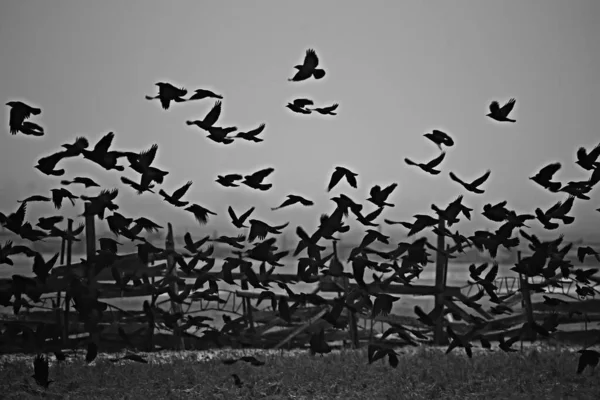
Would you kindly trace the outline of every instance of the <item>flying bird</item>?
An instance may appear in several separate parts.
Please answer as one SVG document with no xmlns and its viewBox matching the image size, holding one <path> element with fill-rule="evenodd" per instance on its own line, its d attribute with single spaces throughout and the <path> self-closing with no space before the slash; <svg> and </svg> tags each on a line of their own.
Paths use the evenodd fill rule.
<svg viewBox="0 0 600 400">
<path fill-rule="evenodd" d="M 100 185 L 98 184 L 90 178 L 84 177 L 76 177 L 71 180 L 72 181 L 66 180 L 61 180 L 60 184 L 67 186 L 71 185 L 72 184 L 80 184 L 84 185 L 85 188 L 94 187 L 100 187 Z"/>
<path fill-rule="evenodd" d="M 446 133 L 442 131 L 434 129 L 430 134 L 429 132 L 423 135 L 437 145 L 441 152 L 442 150 L 442 145 L 449 147 L 453 146 L 454 142 L 452 138 Z"/>
<path fill-rule="evenodd" d="M 187 205 L 190 203 L 187 201 L 181 201 L 181 198 L 184 196 L 191 186 L 193 182 L 189 181 L 178 189 L 174 191 L 171 196 L 162 189 L 159 190 L 159 195 L 163 197 L 163 199 L 172 205 L 176 207 L 182 207 Z"/>
<path fill-rule="evenodd" d="M 347 181 L 350 186 L 356 189 L 357 187 L 357 178 L 358 174 L 353 172 L 348 169 L 344 167 L 336 166 L 334 172 L 332 173 L 330 181 L 327 190 L 327 192 L 331 191 L 340 181 L 344 177 Z"/>
<path fill-rule="evenodd" d="M 251 207 L 249 210 L 244 213 L 239 217 L 236 214 L 231 206 L 229 206 L 228 209 L 228 213 L 231 219 L 232 223 L 236 228 L 240 229 L 244 228 L 248 228 L 248 226 L 244 225 L 244 223 L 249 216 L 251 215 L 255 208 L 256 207 Z"/>
<path fill-rule="evenodd" d="M 487 170 L 482 176 L 469 183 L 465 182 L 459 178 L 452 172 L 449 173 L 450 178 L 456 182 L 460 183 L 467 191 L 478 194 L 483 194 L 485 190 L 479 189 L 479 186 L 483 184 L 489 177 L 491 173 L 491 170 Z"/>
<path fill-rule="evenodd" d="M 386 206 L 390 207 L 394 207 L 395 205 L 390 203 L 386 203 L 387 199 L 396 188 L 398 186 L 397 183 L 394 183 L 383 189 L 378 185 L 373 186 L 369 192 L 370 196 L 367 200 L 372 203 L 379 207 L 383 207 Z"/>
<path fill-rule="evenodd" d="M 319 60 L 316 53 L 313 49 L 307 49 L 304 60 L 302 65 L 297 65 L 293 67 L 298 70 L 297 71 L 293 78 L 287 80 L 297 82 L 306 80 L 312 77 L 318 80 L 323 78 L 326 74 L 323 69 L 318 69 Z"/>
<path fill-rule="evenodd" d="M 299 203 L 306 207 L 314 205 L 314 202 L 304 198 L 300 196 L 291 194 L 292 195 L 287 195 L 287 200 L 284 201 L 281 205 L 277 207 L 271 208 L 273 211 Z"/>
<path fill-rule="evenodd" d="M 311 110 L 294 104 L 293 103 L 289 103 L 285 106 L 288 108 L 292 111 L 296 113 L 303 114 L 311 114 Z"/>
<path fill-rule="evenodd" d="M 218 175 L 216 182 L 225 187 L 238 187 L 240 186 L 234 183 L 234 182 L 238 180 L 242 180 L 243 176 L 239 174 L 230 174 L 226 175 Z"/>
<path fill-rule="evenodd" d="M 201 100 L 206 98 L 210 98 L 223 99 L 223 96 L 206 89 L 196 89 L 191 97 L 186 100 L 188 101 Z"/>
<path fill-rule="evenodd" d="M 588 171 L 600 168 L 600 163 L 596 161 L 600 155 L 600 144 L 595 147 L 588 153 L 584 147 L 581 147 L 578 149 L 576 154 L 577 158 L 576 164 Z"/>
<path fill-rule="evenodd" d="M 38 108 L 32 107 L 22 102 L 18 101 L 11 101 L 6 103 L 7 106 L 11 107 L 9 118 L 9 129 L 11 134 L 16 135 L 23 125 L 24 121 L 29 118 L 33 115 L 37 115 L 41 114 L 42 109 Z"/>
<path fill-rule="evenodd" d="M 159 87 L 159 92 L 157 96 L 144 96 L 148 100 L 159 99 L 164 110 L 168 110 L 172 101 L 179 102 L 185 102 L 186 100 L 182 98 L 187 94 L 187 90 L 184 88 L 178 88 L 169 83 L 159 82 L 154 84 Z"/>
<path fill-rule="evenodd" d="M 326 107 L 316 108 L 310 110 L 315 111 L 323 115 L 331 115 L 333 116 L 338 114 L 334 111 L 339 107 L 339 103 L 335 103 L 335 104 Z"/>
<path fill-rule="evenodd" d="M 539 185 L 548 190 L 552 192 L 558 192 L 562 186 L 560 182 L 553 182 L 552 178 L 561 167 L 561 163 L 555 162 L 543 167 L 537 174 L 529 178 Z"/>
<path fill-rule="evenodd" d="M 211 215 L 215 215 L 216 216 L 217 214 L 197 204 L 193 204 L 193 205 L 187 207 L 185 210 L 193 214 L 196 220 L 200 225 L 204 225 L 208 222 L 209 214 Z"/>
<path fill-rule="evenodd" d="M 265 184 L 261 182 L 267 178 L 270 174 L 274 172 L 274 168 L 270 167 L 271 168 L 266 168 L 253 173 L 249 175 L 244 176 L 243 184 L 251 188 L 258 190 L 265 191 L 271 188 L 273 184 Z"/>
<path fill-rule="evenodd" d="M 256 128 L 252 130 L 245 132 L 238 132 L 236 136 L 234 137 L 239 138 L 241 138 L 248 141 L 252 141 L 258 143 L 258 142 L 262 142 L 264 140 L 262 138 L 258 138 L 257 136 L 264 131 L 266 125 L 263 123 Z"/>
<path fill-rule="evenodd" d="M 500 108 L 498 101 L 492 101 L 489 107 L 490 113 L 487 114 L 487 116 L 497 121 L 502 122 L 516 122 L 516 120 L 507 118 L 514 107 L 517 99 L 511 98 L 505 105 Z"/>
<path fill-rule="evenodd" d="M 446 152 L 442 152 L 439 156 L 432 160 L 427 163 L 417 163 L 407 158 L 405 160 L 406 164 L 413 166 L 417 166 L 424 171 L 432 175 L 437 175 L 442 171 L 434 169 L 443 161 Z"/>
</svg>

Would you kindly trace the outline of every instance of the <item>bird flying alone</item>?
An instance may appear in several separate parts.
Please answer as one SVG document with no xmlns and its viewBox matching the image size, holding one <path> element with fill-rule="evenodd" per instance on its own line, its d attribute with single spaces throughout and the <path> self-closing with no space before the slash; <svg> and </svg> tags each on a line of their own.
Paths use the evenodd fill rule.
<svg viewBox="0 0 600 400">
<path fill-rule="evenodd" d="M 297 65 L 293 67 L 297 70 L 296 74 L 291 78 L 287 80 L 297 82 L 306 80 L 312 77 L 318 80 L 323 78 L 326 74 L 325 70 L 316 68 L 319 64 L 319 60 L 316 52 L 312 49 L 307 49 L 304 60 L 302 65 Z"/>
<path fill-rule="evenodd" d="M 182 98 L 189 92 L 184 88 L 178 88 L 169 83 L 163 82 L 158 82 L 154 84 L 159 87 L 159 92 L 157 96 L 145 96 L 146 99 L 149 100 L 159 99 L 164 110 L 168 110 L 172 101 L 177 102 L 185 102 L 186 100 Z"/>
<path fill-rule="evenodd" d="M 502 122 L 516 122 L 516 120 L 507 118 L 514 107 L 517 99 L 511 98 L 504 106 L 500 107 L 498 101 L 493 101 L 489 106 L 490 113 L 487 114 L 487 116 L 497 121 Z"/>
<path fill-rule="evenodd" d="M 26 134 L 30 134 L 34 136 L 42 136 L 44 133 L 43 128 L 36 124 L 30 123 L 24 125 L 25 121 L 33 115 L 37 115 L 41 114 L 42 110 L 28 105 L 20 101 L 10 101 L 5 104 L 10 107 L 9 120 L 9 130 L 12 135 L 16 135 L 20 131 Z"/>
</svg>

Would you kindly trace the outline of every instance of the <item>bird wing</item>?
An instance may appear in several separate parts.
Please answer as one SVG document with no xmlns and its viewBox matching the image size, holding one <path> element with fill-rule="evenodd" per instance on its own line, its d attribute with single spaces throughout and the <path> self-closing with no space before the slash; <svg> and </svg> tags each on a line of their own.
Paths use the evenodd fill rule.
<svg viewBox="0 0 600 400">
<path fill-rule="evenodd" d="M 516 102 L 516 99 L 512 98 L 499 110 L 502 115 L 507 116 L 512 110 L 513 109 Z"/>
<path fill-rule="evenodd" d="M 452 172 L 450 172 L 449 175 L 452 180 L 459 183 L 460 184 L 464 186 L 465 186 L 465 182 L 463 181 L 459 178 Z"/>
<path fill-rule="evenodd" d="M 330 191 L 338 184 L 341 179 L 345 174 L 345 172 L 344 171 L 339 169 L 335 169 L 331 176 L 327 191 L 329 192 Z"/>
<path fill-rule="evenodd" d="M 472 185 L 477 187 L 484 183 L 489 177 L 491 173 L 491 170 L 487 170 L 485 174 L 480 177 L 476 179 L 472 182 Z"/>
<path fill-rule="evenodd" d="M 94 149 L 95 152 L 106 153 L 110 147 L 114 138 L 114 132 L 109 132 L 100 139 L 95 146 Z"/>
<path fill-rule="evenodd" d="M 266 168 L 251 174 L 252 178 L 257 180 L 260 181 L 264 180 L 267 177 L 272 173 L 274 172 L 274 168 L 270 167 L 271 168 Z"/>
<path fill-rule="evenodd" d="M 426 164 L 428 168 L 434 168 L 440 164 L 443 160 L 445 157 L 446 153 L 444 152 L 442 152 L 438 157 L 432 160 Z"/>
<path fill-rule="evenodd" d="M 239 218 L 240 223 L 244 223 L 247 218 L 251 215 L 255 208 L 256 207 L 251 207 L 249 210 L 242 214 Z"/>
<path fill-rule="evenodd" d="M 559 170 L 560 170 L 562 166 L 561 163 L 557 162 L 556 163 L 552 163 L 544 167 L 539 171 L 538 175 L 540 175 L 546 177 L 547 177 L 549 181 L 555 173 Z"/>
<path fill-rule="evenodd" d="M 266 125 L 267 124 L 263 123 L 256 128 L 247 132 L 246 131 L 246 135 L 251 136 L 256 136 L 262 132 L 265 129 Z"/>
<path fill-rule="evenodd" d="M 193 183 L 192 181 L 189 181 L 186 183 L 180 188 L 174 191 L 172 195 L 172 198 L 179 200 L 182 196 L 183 197 Z"/>
<path fill-rule="evenodd" d="M 317 56 L 315 51 L 312 49 L 308 49 L 305 56 L 303 65 L 303 69 L 313 70 L 314 69 L 318 66 L 319 60 Z"/>
<path fill-rule="evenodd" d="M 216 123 L 220 116 L 222 108 L 222 102 L 218 99 L 213 106 L 213 107 L 209 112 L 203 119 L 203 123 L 208 126 L 212 126 Z"/>
</svg>

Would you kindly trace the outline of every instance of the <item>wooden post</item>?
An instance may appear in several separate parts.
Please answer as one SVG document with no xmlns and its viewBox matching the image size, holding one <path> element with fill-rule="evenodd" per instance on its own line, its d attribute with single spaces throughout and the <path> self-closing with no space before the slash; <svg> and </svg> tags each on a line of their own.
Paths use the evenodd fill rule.
<svg viewBox="0 0 600 400">
<path fill-rule="evenodd" d="M 69 295 L 65 292 L 65 308 L 62 321 L 62 326 L 63 330 L 62 334 L 62 338 L 63 346 L 67 344 L 69 332 L 69 321 L 70 303 L 71 299 Z M 66 241 L 66 262 L 67 272 L 70 268 L 72 263 L 72 243 L 71 234 L 73 230 L 73 219 L 69 218 L 67 222 L 67 230 L 68 238 Z"/>
<path fill-rule="evenodd" d="M 445 255 L 438 251 L 436 257 L 436 274 L 435 278 L 436 280 L 435 287 L 437 292 L 435 296 L 435 308 L 440 307 L 444 307 L 444 294 L 446 287 L 446 272 L 448 260 Z M 443 315 L 436 321 L 436 325 L 434 331 L 434 345 L 443 345 L 446 341 L 443 323 L 444 320 Z M 445 236 L 441 233 L 445 231 L 445 220 L 440 217 L 438 224 L 437 246 L 438 250 L 446 250 L 445 241 Z"/>
<path fill-rule="evenodd" d="M 345 309 L 348 316 L 349 331 L 351 343 L 353 349 L 358 349 L 360 346 L 358 335 L 357 320 L 355 313 L 350 311 L 351 310 Z M 344 290 L 347 296 L 350 286 L 349 284 L 349 280 L 348 276 L 343 278 Z"/>
<path fill-rule="evenodd" d="M 95 216 L 90 214 L 89 208 L 90 204 L 86 202 L 84 205 L 85 225 L 86 249 L 87 271 L 86 271 L 89 294 L 91 298 L 97 299 L 97 288 L 95 276 L 96 239 L 95 234 Z M 93 332 L 89 332 L 90 336 L 92 342 L 99 346 L 99 339 L 100 335 L 95 326 Z"/>
<path fill-rule="evenodd" d="M 56 305 L 54 310 L 56 315 L 56 322 L 59 327 L 63 326 L 64 320 L 64 314 L 60 311 L 62 310 L 61 301 L 62 294 L 60 290 L 56 293 Z M 64 265 L 65 249 L 65 245 L 66 241 L 64 237 L 61 240 L 60 261 L 60 265 Z M 55 334 L 55 340 L 59 339 L 62 335 L 63 339 L 64 344 L 64 333 L 57 330 Z"/>
<path fill-rule="evenodd" d="M 167 255 L 167 270 L 173 277 L 177 278 L 174 238 L 173 231 L 171 223 L 168 223 L 168 230 L 166 239 L 165 248 Z M 176 350 L 185 350 L 184 340 L 179 332 L 174 332 L 176 337 Z M 171 301 L 171 314 L 182 313 L 182 306 L 176 302 Z M 170 283 L 170 288 L 174 294 L 179 294 L 179 286 L 176 280 Z M 179 320 L 176 324 L 179 325 Z"/>
<path fill-rule="evenodd" d="M 521 290 L 527 318 L 528 328 L 524 335 L 527 340 L 535 341 L 537 336 L 535 331 L 533 328 L 534 321 L 533 309 L 532 305 L 530 292 L 529 287 L 528 278 L 522 274 L 519 274 Z M 519 264 L 521 261 L 521 253 L 519 250 L 517 253 L 517 260 Z"/>
</svg>

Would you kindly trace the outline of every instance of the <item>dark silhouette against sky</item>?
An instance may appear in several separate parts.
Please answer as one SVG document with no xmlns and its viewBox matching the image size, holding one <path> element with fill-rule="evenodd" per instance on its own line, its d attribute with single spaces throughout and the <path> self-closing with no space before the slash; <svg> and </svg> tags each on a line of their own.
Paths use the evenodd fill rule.
<svg viewBox="0 0 600 400">
<path fill-rule="evenodd" d="M 0 148 L 0 209 L 8 213 L 16 210 L 17 200 L 60 186 L 33 168 L 36 159 L 60 150 L 60 146 L 83 134 L 93 144 L 109 131 L 115 132 L 114 148 L 137 152 L 159 144 L 156 165 L 170 171 L 162 188 L 169 194 L 192 179 L 186 198 L 217 212 L 207 229 L 230 228 L 227 205 L 241 213 L 255 204 L 255 216 L 277 225 L 290 221 L 312 230 L 320 213 L 332 211 L 330 198 L 342 191 L 358 201 L 365 200 L 372 185 L 399 184 L 388 200 L 397 206 L 384 210 L 385 218 L 410 221 L 415 213 L 431 214 L 431 202 L 443 207 L 465 190 L 448 176 L 449 170 L 468 184 L 491 169 L 482 194 L 465 193 L 465 203 L 477 211 L 467 231 L 487 225 L 479 214 L 484 204 L 508 200 L 509 207 L 532 214 L 536 206 L 546 209 L 567 195 L 552 195 L 527 178 L 552 161 L 564 163 L 556 178 L 563 182 L 586 179 L 588 174 L 573 163 L 578 146 L 590 149 L 600 141 L 597 115 L 600 102 L 600 30 L 596 22 L 600 9 L 598 1 L 533 0 L 524 2 L 425 2 L 385 1 L 303 2 L 301 8 L 282 1 L 224 3 L 220 2 L 76 1 L 7 1 L 0 6 L 0 92 L 6 101 L 21 100 L 44 111 L 34 119 L 46 129 L 43 138 L 12 137 L 8 131 L 8 106 Z M 65 179 L 87 175 L 106 188 L 120 188 L 118 203 L 124 215 L 149 217 L 160 223 L 172 222 L 179 234 L 198 227 L 188 212 L 170 207 L 160 196 L 136 195 L 119 181 L 120 176 L 137 177 L 129 171 L 109 173 L 82 159 L 64 160 Z M 213 107 L 215 98 L 171 105 L 168 111 L 143 96 L 156 94 L 160 80 L 180 87 L 209 89 L 223 96 L 220 122 L 246 132 L 265 123 L 261 144 L 240 140 L 226 148 L 207 139 L 205 133 L 184 121 L 200 119 Z M 426 163 L 441 154 L 435 144 L 422 136 L 435 128 L 450 134 L 456 144 L 442 162 L 442 173 L 434 177 L 405 164 L 404 158 Z M 226 189 L 215 182 L 216 176 L 231 173 L 247 174 L 273 166 L 275 171 L 268 180 L 274 187 L 266 193 L 243 187 Z M 596 235 L 600 203 L 575 202 L 575 224 L 560 229 L 568 235 Z M 326 73 L 323 79 L 289 83 L 308 48 L 314 48 Z M 335 116 L 294 114 L 285 105 L 299 97 L 312 99 L 318 107 L 339 103 Z M 358 173 L 358 190 L 350 189 L 344 181 L 327 194 L 328 180 L 337 165 Z M 517 98 L 510 122 L 499 123 L 487 117 L 491 100 L 504 104 L 512 98 Z M 272 212 L 292 193 L 314 201 L 314 207 L 295 206 Z M 52 211 L 51 205 L 31 206 L 30 220 Z M 83 211 L 65 204 L 59 213 L 78 215 Z"/>
</svg>

